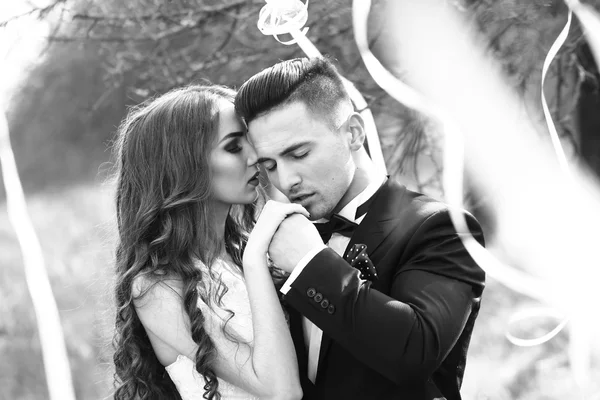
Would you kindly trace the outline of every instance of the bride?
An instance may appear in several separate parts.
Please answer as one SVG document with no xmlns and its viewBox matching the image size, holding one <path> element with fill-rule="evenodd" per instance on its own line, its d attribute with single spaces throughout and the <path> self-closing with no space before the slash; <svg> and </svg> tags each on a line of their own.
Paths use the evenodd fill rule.
<svg viewBox="0 0 600 400">
<path fill-rule="evenodd" d="M 172 91 L 131 110 L 120 126 L 116 143 L 117 171 L 116 205 L 118 229 L 118 245 L 116 253 L 116 316 L 114 361 L 116 386 L 114 399 L 298 399 L 302 397 L 295 352 L 283 311 L 278 299 L 266 255 L 269 243 L 280 222 L 290 213 L 308 214 L 300 205 L 267 202 L 254 228 L 255 207 L 259 192 L 256 154 L 247 140 L 244 125 L 234 112 L 232 90 L 219 86 L 192 86 Z"/>
</svg>

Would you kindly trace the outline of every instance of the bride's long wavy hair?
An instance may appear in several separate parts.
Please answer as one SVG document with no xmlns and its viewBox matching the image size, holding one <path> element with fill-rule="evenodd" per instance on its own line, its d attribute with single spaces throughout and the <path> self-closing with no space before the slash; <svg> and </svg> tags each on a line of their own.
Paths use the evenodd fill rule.
<svg viewBox="0 0 600 400">
<path fill-rule="evenodd" d="M 157 284 L 167 277 L 181 280 L 183 289 L 182 304 L 190 320 L 191 337 L 199 345 L 195 358 L 195 368 L 206 378 L 205 397 L 209 399 L 219 399 L 218 382 L 211 366 L 216 355 L 215 346 L 203 327 L 204 317 L 196 305 L 199 296 L 209 304 L 220 304 L 220 299 L 227 289 L 224 283 L 219 282 L 215 303 L 206 298 L 206 283 L 219 279 L 202 272 L 194 262 L 198 260 L 209 267 L 224 249 L 241 269 L 242 254 L 255 216 L 255 205 L 233 205 L 226 222 L 224 243 L 220 241 L 212 228 L 210 203 L 211 175 L 208 162 L 210 152 L 217 136 L 219 116 L 219 104 L 223 99 L 233 103 L 235 92 L 227 87 L 213 86 L 192 86 L 176 89 L 132 109 L 120 125 L 114 147 L 116 159 L 116 209 L 118 232 L 118 243 L 116 251 L 116 280 L 115 284 L 116 316 L 115 333 L 113 337 L 115 373 L 115 399 L 181 399 L 175 386 L 155 355 L 148 337 L 135 311 L 132 286 L 137 276 L 144 275 Z"/>
</svg>

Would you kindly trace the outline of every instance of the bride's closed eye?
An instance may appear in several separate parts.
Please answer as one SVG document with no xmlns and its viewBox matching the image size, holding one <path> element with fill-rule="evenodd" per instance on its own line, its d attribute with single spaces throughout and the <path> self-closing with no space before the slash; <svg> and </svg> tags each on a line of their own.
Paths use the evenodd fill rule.
<svg viewBox="0 0 600 400">
<path fill-rule="evenodd" d="M 234 140 L 225 146 L 225 150 L 231 153 L 238 153 L 242 150 L 242 146 L 241 146 L 239 141 L 238 140 Z"/>
</svg>

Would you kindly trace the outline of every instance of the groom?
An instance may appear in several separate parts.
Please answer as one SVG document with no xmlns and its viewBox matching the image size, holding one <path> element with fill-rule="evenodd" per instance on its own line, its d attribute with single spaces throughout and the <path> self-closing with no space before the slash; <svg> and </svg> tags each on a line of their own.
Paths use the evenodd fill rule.
<svg viewBox="0 0 600 400">
<path fill-rule="evenodd" d="M 404 399 L 408 400 L 459 399 L 467 351 L 484 286 L 485 274 L 468 254 L 451 222 L 447 205 L 410 190 L 376 170 L 364 147 L 365 133 L 362 119 L 356 112 L 334 66 L 328 60 L 303 58 L 281 62 L 255 75 L 242 85 L 235 101 L 236 108 L 248 125 L 249 137 L 272 184 L 292 201 L 306 207 L 319 229 L 300 214 L 289 217 L 282 223 L 271 244 L 269 252 L 276 265 L 291 274 L 281 290 L 290 308 L 291 329 L 297 353 L 305 399 Z M 483 244 L 482 229 L 471 215 L 464 211 L 471 233 Z"/>
</svg>

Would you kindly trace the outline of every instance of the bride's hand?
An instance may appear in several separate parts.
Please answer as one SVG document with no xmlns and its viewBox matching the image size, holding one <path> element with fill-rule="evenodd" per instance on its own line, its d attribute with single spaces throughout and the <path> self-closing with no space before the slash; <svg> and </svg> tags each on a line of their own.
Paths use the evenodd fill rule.
<svg viewBox="0 0 600 400">
<path fill-rule="evenodd" d="M 266 259 L 266 255 L 271 241 L 279 226 L 288 216 L 297 213 L 304 215 L 308 218 L 309 214 L 307 210 L 299 204 L 281 203 L 269 199 L 263 208 L 256 224 L 249 237 L 243 256 L 243 264 L 245 266 L 251 263 L 264 263 Z"/>
</svg>

